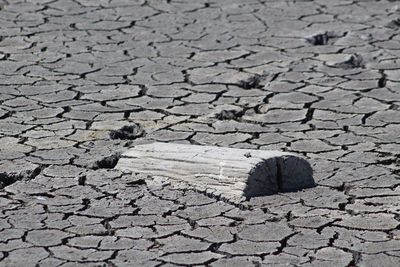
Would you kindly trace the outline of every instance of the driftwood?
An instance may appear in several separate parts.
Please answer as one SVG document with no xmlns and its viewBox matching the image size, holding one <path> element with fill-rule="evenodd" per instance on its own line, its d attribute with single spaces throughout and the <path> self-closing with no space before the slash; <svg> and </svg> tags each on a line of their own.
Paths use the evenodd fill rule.
<svg viewBox="0 0 400 267">
<path fill-rule="evenodd" d="M 284 152 L 259 150 L 239 149 L 210 146 L 203 146 L 168 143 L 154 143 L 143 145 L 137 145 L 124 153 L 118 162 L 116 169 L 131 171 L 135 173 L 145 173 L 154 176 L 166 177 L 173 181 L 182 181 L 195 188 L 205 190 L 211 193 L 230 197 L 237 196 L 251 197 L 274 194 L 280 192 L 287 192 L 296 191 L 314 186 L 310 164 L 305 160 L 293 154 Z"/>
</svg>

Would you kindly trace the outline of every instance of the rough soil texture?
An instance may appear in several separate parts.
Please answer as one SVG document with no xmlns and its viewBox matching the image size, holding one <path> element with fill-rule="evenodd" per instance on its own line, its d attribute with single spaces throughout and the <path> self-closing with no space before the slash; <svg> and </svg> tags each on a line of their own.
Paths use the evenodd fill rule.
<svg viewBox="0 0 400 267">
<path fill-rule="evenodd" d="M 230 0 L 197 1 L 151 0 L 31 0 L 25 1 L 1 0 L 0 8 L 0 189 L 0 266 L 174 266 L 178 265 L 241 266 L 400 266 L 400 260 L 400 151 L 400 34 L 400 9 L 396 1 L 294 1 Z M 114 170 L 121 153 L 131 146 L 156 141 L 271 150 L 275 149 L 302 154 L 312 163 L 317 187 L 298 192 L 253 198 L 239 205 L 187 188 L 173 189 L 166 181 Z"/>
</svg>

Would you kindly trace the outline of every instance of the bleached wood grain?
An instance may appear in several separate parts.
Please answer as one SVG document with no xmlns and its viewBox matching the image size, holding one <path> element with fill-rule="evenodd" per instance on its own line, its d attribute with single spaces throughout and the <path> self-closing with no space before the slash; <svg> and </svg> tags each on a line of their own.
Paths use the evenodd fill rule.
<svg viewBox="0 0 400 267">
<path fill-rule="evenodd" d="M 296 191 L 313 186 L 312 170 L 307 161 L 291 153 L 275 151 L 241 149 L 168 143 L 153 143 L 133 147 L 124 153 L 117 164 L 116 169 L 131 171 L 135 173 L 144 173 L 154 176 L 166 177 L 174 181 L 184 182 L 188 185 L 198 189 L 200 188 L 225 197 L 249 197 L 274 194 L 280 192 Z"/>
</svg>

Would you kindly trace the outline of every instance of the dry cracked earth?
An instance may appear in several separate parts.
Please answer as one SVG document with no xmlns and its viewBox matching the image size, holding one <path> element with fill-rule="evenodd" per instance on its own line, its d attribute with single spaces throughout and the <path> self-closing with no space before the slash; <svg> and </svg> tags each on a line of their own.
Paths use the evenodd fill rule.
<svg viewBox="0 0 400 267">
<path fill-rule="evenodd" d="M 400 266 L 400 261 L 400 61 L 400 4 L 395 1 L 364 1 L 166 0 L 0 0 L 0 266 L 336 266 Z M 317 186 L 303 191 L 255 198 L 239 203 L 233 203 L 216 195 L 187 188 L 174 189 L 168 182 L 132 173 L 123 173 L 113 169 L 121 152 L 134 145 L 155 141 L 288 151 L 304 155 L 312 165 Z"/>
</svg>

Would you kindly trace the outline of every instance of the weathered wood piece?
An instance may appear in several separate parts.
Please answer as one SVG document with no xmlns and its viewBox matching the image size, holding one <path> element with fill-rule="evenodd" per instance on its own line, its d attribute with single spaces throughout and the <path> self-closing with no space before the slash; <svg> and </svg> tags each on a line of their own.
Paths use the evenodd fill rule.
<svg viewBox="0 0 400 267">
<path fill-rule="evenodd" d="M 315 185 L 312 175 L 312 169 L 307 161 L 293 154 L 284 152 L 259 150 L 239 149 L 220 147 L 191 145 L 168 143 L 153 143 L 144 145 L 138 145 L 130 149 L 123 154 L 115 168 L 121 170 L 127 170 L 136 173 L 145 173 L 154 176 L 168 177 L 172 181 L 182 181 L 197 189 L 204 190 L 211 193 L 229 197 L 250 197 L 274 194 L 280 192 L 289 192 L 311 187 Z"/>
</svg>

